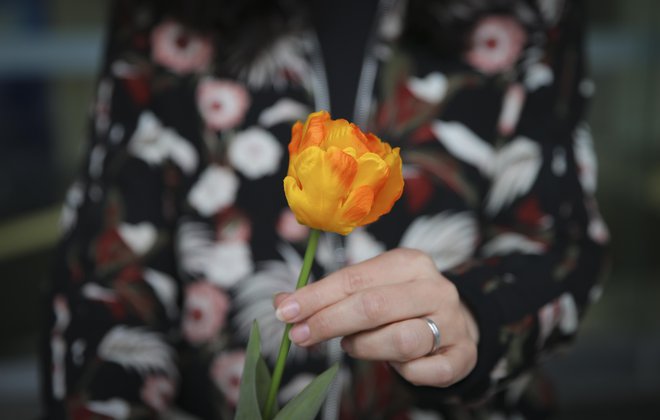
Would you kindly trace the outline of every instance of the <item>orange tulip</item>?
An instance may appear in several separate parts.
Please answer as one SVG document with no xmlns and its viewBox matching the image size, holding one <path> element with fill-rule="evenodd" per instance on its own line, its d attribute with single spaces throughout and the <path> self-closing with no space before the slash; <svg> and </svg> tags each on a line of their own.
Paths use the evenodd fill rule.
<svg viewBox="0 0 660 420">
<path fill-rule="evenodd" d="M 365 134 L 355 125 L 343 119 L 332 120 L 327 111 L 320 111 L 309 115 L 304 125 L 299 120 L 293 127 L 289 151 L 290 157 L 288 173 L 284 180 L 284 190 L 289 205 L 299 223 L 318 229 L 346 235 L 359 226 L 374 222 L 381 216 L 389 212 L 403 192 L 402 162 L 397 148 L 393 148 L 371 133 Z"/>
</svg>

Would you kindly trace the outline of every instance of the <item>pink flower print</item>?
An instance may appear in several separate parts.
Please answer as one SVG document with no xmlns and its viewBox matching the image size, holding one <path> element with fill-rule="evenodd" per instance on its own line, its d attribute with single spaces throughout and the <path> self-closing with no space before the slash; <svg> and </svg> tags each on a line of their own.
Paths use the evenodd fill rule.
<svg viewBox="0 0 660 420">
<path fill-rule="evenodd" d="M 296 219 L 292 211 L 288 209 L 284 209 L 280 215 L 276 227 L 278 234 L 284 239 L 291 242 L 297 242 L 305 240 L 308 236 L 309 228 L 299 223 Z"/>
<path fill-rule="evenodd" d="M 211 60 L 213 52 L 212 44 L 210 38 L 199 35 L 189 30 L 179 23 L 171 20 L 167 20 L 155 27 L 151 35 L 152 51 L 152 57 L 155 62 L 162 65 L 177 74 L 183 74 L 202 71 L 207 68 Z"/>
<path fill-rule="evenodd" d="M 236 126 L 243 120 L 250 101 L 249 95 L 242 85 L 232 81 L 206 78 L 199 83 L 197 90 L 197 105 L 203 119 L 208 127 L 214 130 L 222 130 L 232 128 Z"/>
<path fill-rule="evenodd" d="M 150 375 L 145 378 L 141 391 L 141 397 L 145 404 L 158 412 L 163 412 L 168 408 L 175 394 L 175 385 L 173 380 L 166 376 L 162 375 Z"/>
<path fill-rule="evenodd" d="M 225 397 L 230 405 L 234 406 L 238 403 L 240 385 L 245 359 L 245 353 L 242 351 L 235 351 L 220 354 L 216 357 L 211 366 L 211 378 L 215 384 Z"/>
<path fill-rule="evenodd" d="M 200 344 L 208 341 L 214 337 L 221 329 L 225 325 L 227 313 L 230 305 L 229 300 L 225 293 L 206 281 L 198 281 L 187 286 L 184 306 L 183 311 L 183 319 L 182 326 L 183 334 L 187 341 L 193 344 Z"/>
<path fill-rule="evenodd" d="M 504 16 L 489 16 L 478 21 L 470 36 L 470 47 L 465 56 L 466 61 L 475 68 L 486 74 L 494 74 L 511 68 L 518 58 L 526 41 L 526 32 L 520 23 L 515 18 Z"/>
</svg>

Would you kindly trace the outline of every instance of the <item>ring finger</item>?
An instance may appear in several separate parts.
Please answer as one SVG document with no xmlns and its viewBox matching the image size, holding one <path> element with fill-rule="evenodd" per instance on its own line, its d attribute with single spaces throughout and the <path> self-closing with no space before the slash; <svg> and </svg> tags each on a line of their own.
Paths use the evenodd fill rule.
<svg viewBox="0 0 660 420">
<path fill-rule="evenodd" d="M 402 283 L 371 288 L 361 292 L 354 294 L 343 300 L 323 309 L 310 317 L 306 321 L 296 324 L 291 331 L 291 338 L 298 345 L 308 346 L 333 337 L 350 335 L 359 332 L 369 330 L 398 321 L 417 317 L 433 312 L 438 304 L 438 297 L 430 293 L 429 282 L 420 280 L 416 280 L 409 283 Z"/>
<path fill-rule="evenodd" d="M 424 318 L 415 318 L 393 323 L 374 330 L 366 331 L 345 337 L 342 341 L 342 347 L 350 355 L 355 358 L 366 360 L 405 362 L 427 356 L 434 347 L 434 334 Z M 451 330 L 440 327 L 440 349 L 451 343 Z"/>
</svg>

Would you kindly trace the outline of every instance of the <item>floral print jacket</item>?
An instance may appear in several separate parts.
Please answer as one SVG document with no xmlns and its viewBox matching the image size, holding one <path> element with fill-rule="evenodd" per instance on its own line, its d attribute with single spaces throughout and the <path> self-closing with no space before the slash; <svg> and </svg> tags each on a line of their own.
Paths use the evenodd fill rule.
<svg viewBox="0 0 660 420">
<path fill-rule="evenodd" d="M 284 34 L 236 76 L 221 73 L 214 65 L 215 46 L 211 34 L 188 26 L 159 10 L 158 2 L 117 1 L 91 118 L 88 153 L 78 181 L 69 189 L 62 215 L 63 235 L 48 301 L 49 321 L 44 340 L 44 396 L 49 418 L 149 418 L 174 408 L 201 418 L 231 418 L 236 403 L 246 341 L 253 318 L 259 319 L 266 358 L 273 361 L 283 326 L 274 316 L 272 294 L 294 288 L 307 233 L 286 207 L 282 187 L 291 124 L 311 112 L 329 107 L 318 46 L 311 31 Z M 368 48 L 357 104 L 356 122 L 402 149 L 406 187 L 403 196 L 389 216 L 344 238 L 329 234 L 322 237 L 314 271 L 317 278 L 344 265 L 362 261 L 393 247 L 417 248 L 427 252 L 473 310 L 481 331 L 478 365 L 466 379 L 447 389 L 418 388 L 404 382 L 383 364 L 345 360 L 325 413 L 343 418 L 405 419 L 482 418 L 487 414 L 522 415 L 521 390 L 538 358 L 573 337 L 587 306 L 600 295 L 599 277 L 608 234 L 595 202 L 596 166 L 589 127 L 583 122 L 585 102 L 594 89 L 583 74 L 579 2 L 510 0 L 495 12 L 484 12 L 487 2 L 471 1 L 447 6 L 446 14 L 472 13 L 473 19 L 460 55 L 450 58 L 399 42 L 403 1 L 382 1 Z M 337 343 L 331 340 L 326 346 L 294 350 L 279 399 L 289 399 L 329 363 L 343 357 Z"/>
</svg>

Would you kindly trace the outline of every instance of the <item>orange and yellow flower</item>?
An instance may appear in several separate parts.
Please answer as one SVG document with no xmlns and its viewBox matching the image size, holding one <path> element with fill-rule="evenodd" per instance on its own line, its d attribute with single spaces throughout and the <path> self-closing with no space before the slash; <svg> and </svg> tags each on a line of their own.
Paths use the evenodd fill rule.
<svg viewBox="0 0 660 420">
<path fill-rule="evenodd" d="M 284 180 L 284 189 L 289 206 L 299 222 L 312 228 L 346 235 L 359 226 L 371 223 L 390 211 L 393 205 L 401 196 L 403 188 L 402 163 L 398 148 L 393 148 L 371 133 L 364 134 L 357 126 L 343 119 L 332 120 L 328 112 L 320 111 L 309 115 L 304 124 L 299 121 L 293 126 L 289 151 L 290 157 L 288 173 Z"/>
</svg>

